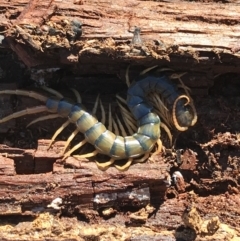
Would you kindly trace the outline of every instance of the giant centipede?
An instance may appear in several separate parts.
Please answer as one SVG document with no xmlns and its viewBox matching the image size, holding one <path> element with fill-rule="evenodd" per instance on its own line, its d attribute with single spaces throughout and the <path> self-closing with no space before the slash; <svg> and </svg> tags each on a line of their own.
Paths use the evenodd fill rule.
<svg viewBox="0 0 240 241">
<path fill-rule="evenodd" d="M 117 160 L 122 159 L 128 159 L 127 164 L 122 167 L 115 165 L 119 170 L 126 170 L 137 157 L 140 162 L 146 160 L 154 146 L 160 137 L 160 129 L 161 121 L 159 116 L 154 112 L 154 108 L 148 100 L 149 93 L 154 93 L 160 95 L 168 109 L 171 110 L 172 119 L 176 126 L 184 130 L 196 123 L 196 113 L 192 103 L 190 105 L 190 97 L 187 95 L 183 95 L 178 91 L 177 87 L 167 76 L 160 72 L 152 71 L 141 75 L 133 84 L 130 85 L 127 91 L 127 98 L 126 103 L 136 121 L 138 128 L 134 134 L 127 136 L 120 136 L 107 129 L 105 125 L 99 121 L 94 115 L 87 111 L 83 105 L 79 102 L 74 104 L 68 101 L 54 91 L 46 88 L 46 89 L 57 96 L 53 97 L 48 97 L 33 91 L 19 90 L 1 90 L 0 94 L 13 94 L 31 97 L 43 102 L 45 105 L 24 110 L 14 113 L 0 120 L 0 123 L 29 114 L 38 113 L 46 111 L 52 113 L 45 118 L 38 118 L 35 122 L 50 118 L 63 117 L 68 119 L 56 132 L 52 138 L 51 143 L 55 140 L 56 136 L 70 123 L 76 124 L 76 129 L 68 141 L 68 145 L 70 141 L 79 132 L 84 134 L 85 139 L 66 152 L 67 145 L 64 149 L 64 158 L 68 157 L 76 150 L 87 142 L 94 146 L 96 150 L 91 153 L 79 157 L 90 157 L 98 154 L 103 154 L 110 157 L 110 160 L 103 163 L 97 163 L 99 168 L 105 170 Z"/>
</svg>

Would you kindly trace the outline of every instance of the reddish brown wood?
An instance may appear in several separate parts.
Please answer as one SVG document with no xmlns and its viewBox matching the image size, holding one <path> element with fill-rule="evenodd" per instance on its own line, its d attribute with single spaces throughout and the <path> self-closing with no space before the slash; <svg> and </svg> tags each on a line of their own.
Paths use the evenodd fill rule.
<svg viewBox="0 0 240 241">
<path fill-rule="evenodd" d="M 192 148 L 196 153 L 188 149 L 178 153 L 174 151 L 157 158 L 154 162 L 134 165 L 126 172 L 122 173 L 111 167 L 106 173 L 98 170 L 94 162 L 80 161 L 70 157 L 63 163 L 60 152 L 65 142 L 56 142 L 51 149 L 47 150 L 48 140 L 58 125 L 48 122 L 23 130 L 29 122 L 28 117 L 1 124 L 0 129 L 4 136 L 0 149 L 0 209 L 1 221 L 4 216 L 15 215 L 19 217 L 24 215 L 33 217 L 36 213 L 50 211 L 62 215 L 62 219 L 49 215 L 40 221 L 42 214 L 33 222 L 21 222 L 12 228 L 1 228 L 0 237 L 10 240 L 24 236 L 25 240 L 33 239 L 32 234 L 39 235 L 40 240 L 51 237 L 54 241 L 61 237 L 72 238 L 79 240 L 106 238 L 106 240 L 120 239 L 127 240 L 155 240 L 181 238 L 187 240 L 222 240 L 239 236 L 239 144 L 238 125 L 240 114 L 238 106 L 239 100 L 234 94 L 238 89 L 232 80 L 230 91 L 223 83 L 233 79 L 228 77 L 222 79 L 221 75 L 228 73 L 239 73 L 239 3 L 233 0 L 224 2 L 214 1 L 131 1 L 53 1 L 0 0 L 0 28 L 4 35 L 7 43 L 27 67 L 34 68 L 59 67 L 84 76 L 60 76 L 63 82 L 72 84 L 91 96 L 84 96 L 84 102 L 90 102 L 90 109 L 100 88 L 113 95 L 121 89 L 117 76 L 123 81 L 127 65 L 131 62 L 130 79 L 134 79 L 144 67 L 158 65 L 171 68 L 180 72 L 188 72 L 182 78 L 185 84 L 192 88 L 192 95 L 205 95 L 203 99 L 196 97 L 199 119 L 196 126 L 179 137 L 177 145 Z M 235 229 L 230 234 L 226 226 L 222 226 L 213 234 L 199 232 L 200 216 L 204 220 L 216 215 L 220 220 Z M 0 96 L 0 118 L 16 110 L 8 96 Z M 39 129 L 44 128 L 48 136 L 36 143 L 24 143 L 18 133 L 22 132 L 26 141 L 28 130 L 32 135 L 36 133 L 43 138 Z M 70 42 L 71 21 L 78 19 L 82 24 L 83 35 L 79 38 Z M 181 228 L 183 224 L 182 214 L 189 215 L 192 211 L 196 207 L 193 219 L 199 220 L 198 225 L 189 225 L 192 230 Z M 17 109 L 38 105 L 39 102 L 19 97 Z M 141 27 L 142 45 L 132 43 L 134 26 Z M 172 185 L 167 188 L 169 173 L 173 174 L 176 170 L 182 174 L 172 179 Z M 73 218 L 69 219 L 64 216 L 73 215 L 92 224 L 92 227 Z M 43 30 L 50 27 L 58 31 L 53 34 L 43 34 Z M 51 202 L 60 197 L 63 203 L 55 207 Z M 15 85 L 1 86 L 1 89 L 16 89 Z M 113 74 L 108 79 L 98 73 Z M 14 65 L 4 66 L 2 60 L 1 68 L 5 70 Z M 107 105 L 112 97 L 107 96 L 106 101 Z M 218 96 L 206 96 L 210 93 Z M 215 79 L 220 82 L 214 85 Z M 39 35 L 38 28 L 42 31 Z M 221 98 L 226 94 L 227 98 Z"/>
<path fill-rule="evenodd" d="M 1 146 L 0 149 L 3 154 L 6 150 L 10 159 L 2 156 L 0 161 L 5 164 L 4 175 L 0 176 L 1 195 L 1 214 L 7 214 L 13 211 L 13 214 L 24 214 L 26 211 L 29 215 L 37 205 L 43 209 L 47 209 L 47 204 L 49 204 L 57 197 L 62 198 L 66 209 L 70 205 L 72 207 L 77 206 L 80 208 L 93 208 L 98 209 L 102 207 L 113 207 L 118 208 L 126 206 L 139 207 L 146 205 L 151 201 L 162 200 L 166 192 L 168 174 L 166 171 L 166 165 L 152 164 L 143 165 L 139 164 L 135 165 L 126 172 L 121 173 L 114 168 L 110 168 L 105 172 L 100 171 L 94 163 L 85 161 L 79 162 L 70 157 L 70 161 L 65 161 L 65 169 L 61 161 L 55 162 L 60 157 L 53 151 L 60 147 L 58 142 L 51 151 L 41 151 L 46 147 L 49 142 L 44 141 L 40 141 L 36 152 Z M 21 170 L 18 166 L 17 170 L 23 171 L 16 176 L 14 166 L 14 161 L 17 165 L 24 164 Z M 30 175 L 23 174 L 30 170 L 27 165 L 35 167 L 34 172 Z M 26 154 L 32 154 L 32 163 L 26 162 Z M 7 210 L 4 208 L 8 202 L 9 206 Z M 2 195 L 7 192 L 9 195 Z M 72 168 L 67 168 L 71 165 Z"/>
<path fill-rule="evenodd" d="M 67 65 L 80 74 L 95 73 L 104 73 L 115 74 L 129 63 L 148 66 L 157 64 L 166 65 L 175 69 L 188 70 L 202 72 L 205 78 L 212 78 L 217 74 L 229 72 L 238 72 L 239 58 L 239 11 L 238 3 L 234 1 L 223 3 L 218 1 L 202 2 L 176 1 L 172 2 L 164 1 L 100 1 L 93 0 L 89 1 L 77 1 L 73 0 L 66 2 L 50 0 L 45 0 L 40 3 L 36 0 L 22 1 L 11 0 L 6 4 L 0 0 L 0 5 L 3 10 L 1 16 L 3 20 L 1 26 L 8 30 L 5 34 L 8 43 L 26 65 L 30 67 L 45 66 L 58 66 Z M 71 28 L 71 20 L 79 20 L 82 24 L 82 36 L 71 42 L 67 36 Z M 142 29 L 141 36 L 143 44 L 140 46 L 131 44 L 135 25 Z M 49 28 L 56 29 L 54 34 L 45 34 L 43 30 Z M 92 68 L 92 64 L 98 67 Z M 227 64 L 230 60 L 232 65 Z M 202 81 L 198 78 L 196 82 Z"/>
<path fill-rule="evenodd" d="M 0 159 L 0 175 L 14 175 L 16 174 L 14 165 L 14 161 L 11 159 L 4 157 L 1 154 Z M 7 156 L 7 152 L 5 155 Z"/>
</svg>

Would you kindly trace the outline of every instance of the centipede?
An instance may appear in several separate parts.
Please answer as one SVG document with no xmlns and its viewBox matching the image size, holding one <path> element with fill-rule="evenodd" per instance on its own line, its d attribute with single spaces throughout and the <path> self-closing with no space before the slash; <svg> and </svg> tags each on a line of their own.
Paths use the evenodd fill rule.
<svg viewBox="0 0 240 241">
<path fill-rule="evenodd" d="M 96 149 L 90 153 L 74 156 L 78 158 L 89 158 L 101 154 L 109 157 L 109 159 L 102 163 L 95 161 L 99 169 L 106 171 L 110 166 L 114 166 L 120 171 L 125 171 L 134 163 L 146 161 L 155 145 L 159 145 L 158 151 L 161 149 L 161 127 L 169 132 L 169 128 L 163 123 L 162 118 L 169 126 L 173 125 L 180 131 L 184 131 L 195 124 L 197 120 L 197 114 L 193 102 L 187 89 L 184 87 L 184 93 L 182 93 L 174 82 L 161 71 L 156 71 L 157 66 L 143 71 L 131 84 L 127 78 L 128 87 L 126 101 L 118 97 L 120 108 L 127 127 L 131 135 L 116 133 L 113 130 L 114 121 L 112 120 L 111 109 L 109 105 L 109 112 L 108 127 L 106 127 L 104 117 L 100 122 L 95 115 L 97 104 L 100 102 L 101 110 L 104 112 L 101 102 L 97 97 L 93 111 L 91 112 L 86 109 L 82 103 L 79 93 L 75 90 L 72 90 L 78 101 L 74 102 L 65 99 L 63 95 L 56 91 L 47 87 L 43 88 L 52 95 L 50 96 L 33 91 L 19 89 L 15 90 L 4 90 L 0 91 L 0 95 L 17 95 L 31 97 L 45 104 L 19 111 L 0 119 L 0 124 L 8 121 L 12 119 L 21 117 L 30 114 L 48 112 L 48 115 L 39 117 L 30 123 L 29 125 L 37 123 L 35 122 L 61 117 L 67 120 L 57 129 L 52 138 L 48 147 L 49 149 L 59 134 L 70 124 L 75 124 L 75 129 L 66 142 L 62 152 L 64 160 L 88 142 Z M 68 150 L 70 143 L 78 133 L 84 134 L 84 139 Z M 116 164 L 116 160 L 127 160 L 125 164 L 121 166 Z M 127 106 L 128 110 L 122 106 L 124 102 Z"/>
</svg>

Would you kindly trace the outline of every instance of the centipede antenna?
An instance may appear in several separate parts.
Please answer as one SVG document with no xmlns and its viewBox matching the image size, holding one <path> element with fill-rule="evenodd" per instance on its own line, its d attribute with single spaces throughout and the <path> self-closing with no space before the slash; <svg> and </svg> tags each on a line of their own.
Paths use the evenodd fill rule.
<svg viewBox="0 0 240 241">
<path fill-rule="evenodd" d="M 93 151 L 93 152 L 81 155 L 73 155 L 73 157 L 78 158 L 88 158 L 94 156 L 96 156 L 99 152 L 97 150 Z"/>
<path fill-rule="evenodd" d="M 161 121 L 160 126 L 163 130 L 164 129 L 168 136 L 170 142 L 170 146 L 172 146 L 172 137 L 170 129 L 166 126 L 168 125 L 166 125 L 162 122 Z"/>
<path fill-rule="evenodd" d="M 143 75 L 153 69 L 159 66 L 157 65 L 150 67 L 146 69 L 139 73 L 141 74 L 138 75 Z"/>
<path fill-rule="evenodd" d="M 172 113 L 173 122 L 177 130 L 182 131 L 184 131 L 188 129 L 188 127 L 181 127 L 178 122 L 177 120 L 176 113 L 176 106 L 178 101 L 183 98 L 187 99 L 187 101 L 186 106 L 190 101 L 190 100 L 188 96 L 184 95 L 180 95 L 174 102 L 173 107 L 173 115 Z"/>
<path fill-rule="evenodd" d="M 97 110 L 99 99 L 100 95 L 98 93 L 98 95 L 95 102 L 92 112 L 93 115 L 95 115 Z"/>
<path fill-rule="evenodd" d="M 17 118 L 23 116 L 31 114 L 34 114 L 46 111 L 48 111 L 48 108 L 44 105 L 40 106 L 24 109 L 26 110 L 19 111 L 5 117 L 0 120 L 0 123 L 3 123 L 9 121 L 9 120 Z"/>
<path fill-rule="evenodd" d="M 130 65 L 129 65 L 126 70 L 125 77 L 127 86 L 130 87 L 131 83 L 130 84 L 129 73 Z"/>
<path fill-rule="evenodd" d="M 112 121 L 114 132 L 116 135 L 120 135 L 118 126 L 117 125 L 114 119 L 112 119 Z"/>
<path fill-rule="evenodd" d="M 197 121 L 197 113 L 192 99 L 189 92 L 191 92 L 191 89 L 184 84 L 181 78 L 182 76 L 186 74 L 186 72 L 183 73 L 175 76 L 173 76 L 173 78 L 177 78 L 180 81 L 181 85 L 181 86 L 184 90 L 186 94 L 189 99 L 189 104 L 191 107 L 193 111 L 193 115 L 194 115 L 191 125 L 192 127 Z"/>
<path fill-rule="evenodd" d="M 64 155 L 65 152 L 70 143 L 77 134 L 78 134 L 79 130 L 76 128 L 72 134 L 70 135 L 65 144 L 64 147 L 62 154 Z"/>
<path fill-rule="evenodd" d="M 31 126 L 33 124 L 37 123 L 37 122 L 46 120 L 50 119 L 54 119 L 60 117 L 60 115 L 58 114 L 51 114 L 46 116 L 40 117 L 34 120 L 27 125 L 27 127 Z"/>
<path fill-rule="evenodd" d="M 31 97 L 40 101 L 46 102 L 48 98 L 48 97 L 45 96 L 33 91 L 19 90 L 2 90 L 1 92 L 0 90 L 0 95 L 3 94 L 12 94 L 24 96 Z"/>
<path fill-rule="evenodd" d="M 97 162 L 99 161 L 95 161 L 98 168 L 102 170 L 103 171 L 107 170 L 115 161 L 112 157 L 109 161 L 102 163 Z"/>
<path fill-rule="evenodd" d="M 49 150 L 52 144 L 55 140 L 58 135 L 71 123 L 70 120 L 68 120 L 64 123 L 63 123 L 61 127 L 59 128 L 58 129 L 55 133 L 51 139 L 50 144 L 49 144 L 47 149 Z"/>
<path fill-rule="evenodd" d="M 106 115 L 102 102 L 100 98 L 100 107 L 102 115 L 101 121 L 104 125 L 106 121 Z"/>
<path fill-rule="evenodd" d="M 128 167 L 129 168 L 133 161 L 133 158 L 129 158 L 127 162 L 125 162 L 127 163 L 122 166 L 118 165 L 113 165 L 120 171 L 127 171 Z"/>
<path fill-rule="evenodd" d="M 51 88 L 44 86 L 41 87 L 41 88 L 46 91 L 52 94 L 61 99 L 65 97 L 59 92 Z"/>
<path fill-rule="evenodd" d="M 108 130 L 112 132 L 113 128 L 112 117 L 111 104 L 109 104 L 109 108 L 108 123 Z"/>
<path fill-rule="evenodd" d="M 80 142 L 72 148 L 66 153 L 64 155 L 63 160 L 64 160 L 71 155 L 74 151 L 78 149 L 82 146 L 88 142 L 84 139 L 84 140 Z"/>
<path fill-rule="evenodd" d="M 127 136 L 127 134 L 118 116 L 116 114 L 116 118 L 120 131 L 121 131 L 121 135 L 123 136 Z"/>
<path fill-rule="evenodd" d="M 76 89 L 72 88 L 69 89 L 74 93 L 74 94 L 76 98 L 77 102 L 78 103 L 82 103 L 82 99 L 80 94 Z"/>
<path fill-rule="evenodd" d="M 191 125 L 192 126 L 196 124 L 197 120 L 198 119 L 196 110 L 194 104 L 193 105 L 192 100 L 190 104 L 190 105 L 193 111 L 193 115 L 194 115 Z"/>
</svg>

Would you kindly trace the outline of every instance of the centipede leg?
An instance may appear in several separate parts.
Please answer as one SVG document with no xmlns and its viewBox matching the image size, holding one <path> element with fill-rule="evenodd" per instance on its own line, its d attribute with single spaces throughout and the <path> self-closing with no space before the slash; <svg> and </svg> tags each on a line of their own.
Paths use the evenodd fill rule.
<svg viewBox="0 0 240 241">
<path fill-rule="evenodd" d="M 140 73 L 139 75 L 143 75 L 153 69 L 159 66 L 157 65 L 147 68 L 141 72 Z"/>
<path fill-rule="evenodd" d="M 77 102 L 78 103 L 82 103 L 82 99 L 80 94 L 76 89 L 72 88 L 69 89 L 75 94 L 75 95 Z"/>
<path fill-rule="evenodd" d="M 52 94 L 61 99 L 65 97 L 59 92 L 53 89 L 46 86 L 42 86 L 42 89 Z"/>
<path fill-rule="evenodd" d="M 158 149 L 157 147 L 157 151 L 155 151 L 155 154 L 157 154 L 161 153 L 163 148 L 162 142 L 159 138 L 158 140 L 157 143 Z"/>
<path fill-rule="evenodd" d="M 133 135 L 136 131 L 137 129 L 135 125 L 133 123 L 135 122 L 131 122 L 127 116 L 122 113 L 124 115 L 122 116 L 124 121 L 125 121 L 127 130 L 129 135 Z"/>
<path fill-rule="evenodd" d="M 160 119 L 163 119 L 165 123 L 169 123 L 167 124 L 171 125 L 171 119 L 169 117 L 169 111 L 161 99 L 160 96 L 154 93 L 149 97 L 149 98 L 153 104 L 155 108 L 156 113 L 162 118 Z"/>
<path fill-rule="evenodd" d="M 98 168 L 102 170 L 103 171 L 107 170 L 115 161 L 112 157 L 109 161 L 102 163 L 98 163 L 100 162 L 95 161 Z"/>
<path fill-rule="evenodd" d="M 106 171 L 115 161 L 112 157 L 109 161 L 102 163 L 99 162 L 95 160 L 95 162 L 98 168 L 103 171 Z M 112 131 L 113 127 L 113 121 L 112 117 L 111 104 L 109 104 L 109 108 L 108 121 L 108 130 L 111 131 Z M 105 116 L 105 112 L 104 108 L 101 102 L 100 101 L 102 116 L 102 124 L 103 123 L 105 122 L 105 117 L 104 118 L 103 116 Z"/>
<path fill-rule="evenodd" d="M 135 132 L 137 130 L 137 126 L 134 124 L 136 121 L 130 111 L 127 107 L 124 107 L 124 105 L 128 106 L 127 105 L 126 99 L 125 101 L 121 96 L 117 95 L 116 96 L 118 105 L 120 108 L 121 113 L 123 118 L 127 123 L 128 124 L 127 127 L 130 126 L 132 130 L 131 131 Z"/>
<path fill-rule="evenodd" d="M 133 161 L 133 158 L 129 158 L 127 162 L 122 166 L 117 165 L 113 165 L 120 171 L 125 171 L 129 168 Z"/>
<path fill-rule="evenodd" d="M 109 109 L 108 122 L 108 130 L 112 132 L 113 126 L 112 121 L 112 117 L 111 104 L 109 104 Z"/>
<path fill-rule="evenodd" d="M 101 121 L 104 125 L 106 121 L 106 115 L 102 102 L 100 98 L 100 107 L 102 115 Z"/>
<path fill-rule="evenodd" d="M 76 130 L 70 135 L 65 144 L 63 149 L 62 154 L 64 154 L 66 150 L 70 143 L 77 134 L 78 134 L 79 130 L 78 129 L 74 129 Z"/>
<path fill-rule="evenodd" d="M 134 159 L 133 162 L 136 163 L 141 163 L 145 161 L 146 161 L 146 160 L 150 155 L 149 151 L 148 153 L 145 153 L 145 154 L 142 158 L 138 159 Z"/>
<path fill-rule="evenodd" d="M 156 144 L 157 144 L 157 150 L 156 151 L 152 153 L 152 156 L 159 154 L 163 151 L 163 147 L 162 142 L 159 138 Z"/>
<path fill-rule="evenodd" d="M 84 140 L 80 142 L 71 149 L 66 153 L 65 154 L 63 158 L 63 160 L 64 160 L 71 155 L 74 151 L 78 149 L 82 146 L 88 142 L 84 139 Z"/>
<path fill-rule="evenodd" d="M 127 136 L 127 134 L 118 116 L 116 114 L 116 118 L 120 131 L 121 131 L 121 135 L 123 136 Z"/>
<path fill-rule="evenodd" d="M 129 77 L 129 71 L 130 65 L 129 65 L 126 70 L 125 77 L 127 86 L 129 87 L 131 85 Z"/>
<path fill-rule="evenodd" d="M 179 74 L 175 73 L 170 76 L 170 79 L 178 79 L 180 83 L 180 87 L 184 89 L 186 94 L 189 96 L 189 92 L 187 91 L 190 91 L 190 87 L 189 89 L 186 85 L 184 85 L 181 79 L 181 77 L 185 75 L 187 72 L 183 72 L 185 73 L 181 73 Z"/>
<path fill-rule="evenodd" d="M 55 133 L 51 140 L 50 145 L 49 143 L 48 149 L 50 148 L 53 142 L 56 138 L 70 123 L 70 121 L 66 121 Z M 53 94 L 59 98 L 63 98 L 63 95 L 57 91 L 52 89 L 45 86 L 43 88 L 44 90 L 49 92 L 49 93 Z M 41 117 L 37 119 L 29 124 L 30 125 L 38 121 L 42 120 L 51 119 L 57 117 L 59 117 L 59 115 L 55 114 L 55 117 L 54 114 L 45 117 Z M 75 136 L 78 132 L 76 129 L 71 136 L 68 139 L 65 145 L 62 153 L 64 154 L 70 142 Z M 81 103 L 81 97 L 78 91 L 74 89 L 71 89 L 75 95 L 77 100 L 77 103 Z"/>
<path fill-rule="evenodd" d="M 160 126 L 163 130 L 164 129 L 168 136 L 170 142 L 170 146 L 172 146 L 172 137 L 170 129 L 166 126 L 168 125 L 166 125 L 162 122 L 161 121 Z"/>
<path fill-rule="evenodd" d="M 95 114 L 96 114 L 97 109 L 99 101 L 99 95 L 98 95 L 93 108 L 92 113 Z"/>
<path fill-rule="evenodd" d="M 67 120 L 66 122 L 62 124 L 62 125 L 55 133 L 51 139 L 50 144 L 48 146 L 48 150 L 49 150 L 52 144 L 55 140 L 58 135 L 71 123 L 70 120 Z"/>
<path fill-rule="evenodd" d="M 86 143 L 88 142 L 85 139 L 78 144 L 73 147 L 65 154 L 63 159 L 65 159 L 69 156 L 70 156 L 72 152 L 73 152 L 82 146 Z M 79 131 L 77 127 L 74 131 L 69 137 L 66 143 L 65 144 L 63 151 L 63 155 L 64 154 L 66 150 L 70 143 L 73 139 L 78 133 Z M 95 114 L 96 114 L 98 104 L 99 100 L 99 95 L 98 95 L 93 108 L 92 113 Z M 78 156 L 83 158 L 85 157 L 86 158 L 88 154 L 90 158 L 91 156 L 91 154 L 96 152 L 92 152 L 92 153 L 85 154 L 85 156 L 84 157 L 82 156 Z M 79 97 L 77 97 L 78 99 L 79 101 Z M 95 155 L 94 153 L 93 157 Z"/>
<path fill-rule="evenodd" d="M 81 155 L 73 155 L 73 157 L 80 158 L 87 158 L 95 156 L 99 153 L 96 149 L 94 152 L 93 150 L 93 152 Z"/>
<path fill-rule="evenodd" d="M 131 112 L 124 108 L 124 106 L 118 101 L 117 100 L 118 105 L 120 108 L 121 113 L 123 118 L 126 123 L 126 125 L 130 135 L 136 131 L 137 129 L 136 125 L 134 123 L 136 122 L 133 117 L 132 118 Z"/>
</svg>

